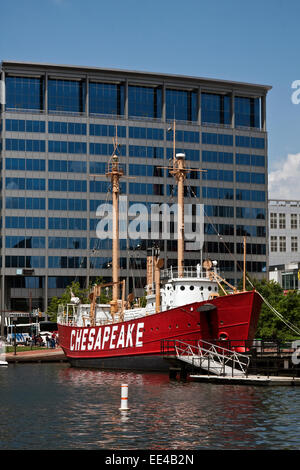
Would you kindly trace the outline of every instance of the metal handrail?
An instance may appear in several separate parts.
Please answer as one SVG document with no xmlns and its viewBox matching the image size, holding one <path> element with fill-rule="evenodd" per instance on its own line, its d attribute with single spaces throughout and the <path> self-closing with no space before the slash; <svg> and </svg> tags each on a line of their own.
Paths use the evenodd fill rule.
<svg viewBox="0 0 300 470">
<path fill-rule="evenodd" d="M 195 266 L 183 266 L 183 276 L 180 277 L 204 278 L 208 278 L 207 271 L 203 271 L 200 266 L 200 269 Z M 161 271 L 161 278 L 168 278 L 172 279 L 174 278 L 178 278 L 178 271 L 177 267 L 175 268 L 170 267 Z M 211 281 L 214 282 L 216 281 Z"/>
<path fill-rule="evenodd" d="M 218 346 L 203 340 L 200 340 L 196 346 L 176 340 L 175 343 L 175 349 L 177 357 L 182 356 L 191 356 L 193 365 L 195 365 L 195 358 L 199 363 L 199 368 L 203 364 L 204 360 L 208 360 L 209 370 L 217 367 L 210 367 L 210 360 L 214 364 L 219 363 L 223 371 L 223 375 L 225 372 L 225 368 L 231 361 L 232 375 L 234 375 L 234 369 L 238 366 L 240 371 L 246 374 L 250 361 L 249 356 Z M 203 343 L 208 346 L 207 348 L 202 346 Z"/>
</svg>

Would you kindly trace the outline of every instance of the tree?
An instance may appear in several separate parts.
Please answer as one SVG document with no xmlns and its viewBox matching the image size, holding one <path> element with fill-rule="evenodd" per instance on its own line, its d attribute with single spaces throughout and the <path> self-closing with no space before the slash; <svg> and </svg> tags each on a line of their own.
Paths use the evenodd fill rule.
<svg viewBox="0 0 300 470">
<path fill-rule="evenodd" d="M 93 288 L 91 282 L 88 288 L 81 288 L 79 282 L 73 281 L 70 285 L 66 287 L 65 291 L 60 298 L 56 297 L 52 298 L 49 305 L 47 309 L 47 315 L 49 315 L 51 321 L 57 321 L 57 316 L 59 305 L 66 305 L 71 302 L 71 298 L 72 294 L 80 299 L 80 303 L 87 304 L 91 303 L 90 302 L 89 294 Z M 102 289 L 101 295 L 99 299 L 100 303 L 108 303 L 111 297 Z M 101 278 L 97 278 L 95 282 L 97 284 L 101 284 L 104 280 Z"/>
<path fill-rule="evenodd" d="M 300 293 L 297 291 L 291 291 L 285 294 L 281 286 L 274 281 L 250 279 L 253 287 L 247 282 L 247 290 L 252 290 L 254 288 L 262 295 L 277 312 L 282 315 L 285 321 L 295 326 L 300 330 Z M 282 341 L 289 341 L 298 338 L 297 333 L 290 329 L 268 306 L 264 301 L 262 304 L 261 311 L 256 334 L 256 338 L 266 339 L 270 339 L 270 338 Z"/>
</svg>

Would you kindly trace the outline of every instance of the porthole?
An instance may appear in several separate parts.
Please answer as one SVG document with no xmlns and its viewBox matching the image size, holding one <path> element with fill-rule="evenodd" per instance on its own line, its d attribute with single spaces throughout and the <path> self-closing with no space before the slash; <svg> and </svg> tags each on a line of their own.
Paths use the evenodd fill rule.
<svg viewBox="0 0 300 470">
<path fill-rule="evenodd" d="M 193 289 L 194 291 L 194 286 L 192 284 L 190 287 L 191 292 Z"/>
<path fill-rule="evenodd" d="M 201 285 L 200 290 L 203 291 L 203 286 L 202 287 Z"/>
<path fill-rule="evenodd" d="M 219 340 L 223 341 L 228 340 L 229 336 L 228 337 L 228 333 L 224 332 L 221 332 L 219 336 Z"/>
<path fill-rule="evenodd" d="M 190 327 L 191 327 L 191 324 L 189 322 L 187 326 Z"/>
<path fill-rule="evenodd" d="M 185 290 L 185 286 L 180 286 L 180 288 L 182 291 Z"/>
<path fill-rule="evenodd" d="M 210 292 L 212 288 L 211 287 L 210 285 L 208 288 L 208 289 Z"/>
</svg>

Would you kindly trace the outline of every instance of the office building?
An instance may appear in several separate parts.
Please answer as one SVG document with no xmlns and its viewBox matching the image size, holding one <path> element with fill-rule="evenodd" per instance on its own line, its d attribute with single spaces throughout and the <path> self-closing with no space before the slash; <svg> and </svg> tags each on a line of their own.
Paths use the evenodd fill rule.
<svg viewBox="0 0 300 470">
<path fill-rule="evenodd" d="M 126 176 L 121 181 L 121 194 L 127 195 L 129 207 L 134 202 L 148 203 L 176 202 L 176 190 L 173 178 L 165 168 L 173 155 L 173 132 L 170 128 L 176 121 L 176 152 L 185 152 L 187 168 L 207 170 L 189 172 L 185 187 L 185 202 L 203 204 L 205 212 L 205 242 L 202 252 L 186 251 L 185 265 L 195 264 L 207 257 L 217 260 L 221 274 L 235 285 L 242 276 L 243 236 L 247 235 L 247 271 L 254 277 L 265 277 L 267 266 L 267 155 L 266 98 L 269 86 L 177 75 L 84 67 L 2 61 L 1 67 L 2 95 L 1 115 L 2 201 L 2 230 L 1 300 L 2 310 L 45 309 L 51 296 L 60 296 L 66 286 L 74 279 L 86 286 L 100 276 L 107 280 L 111 278 L 111 240 L 99 240 L 96 234 L 97 219 L 96 210 L 100 203 L 111 200 L 110 181 L 105 178 L 106 165 L 113 152 L 113 138 L 117 132 L 121 160 Z M 126 279 L 127 292 L 143 293 L 146 282 L 146 248 L 153 246 L 153 240 L 134 240 L 120 239 L 120 277 Z M 164 240 L 162 234 L 159 243 L 166 267 L 176 264 L 177 240 Z"/>
</svg>

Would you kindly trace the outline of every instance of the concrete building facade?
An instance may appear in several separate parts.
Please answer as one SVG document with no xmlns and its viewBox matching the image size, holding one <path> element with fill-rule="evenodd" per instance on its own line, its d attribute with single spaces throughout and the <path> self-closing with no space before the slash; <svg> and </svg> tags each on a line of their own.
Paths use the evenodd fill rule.
<svg viewBox="0 0 300 470">
<path fill-rule="evenodd" d="M 299 285 L 300 251 L 299 253 L 300 243 L 300 201 L 296 200 L 274 200 L 269 200 L 269 278 L 279 282 L 285 290 L 298 289 Z"/>
</svg>

